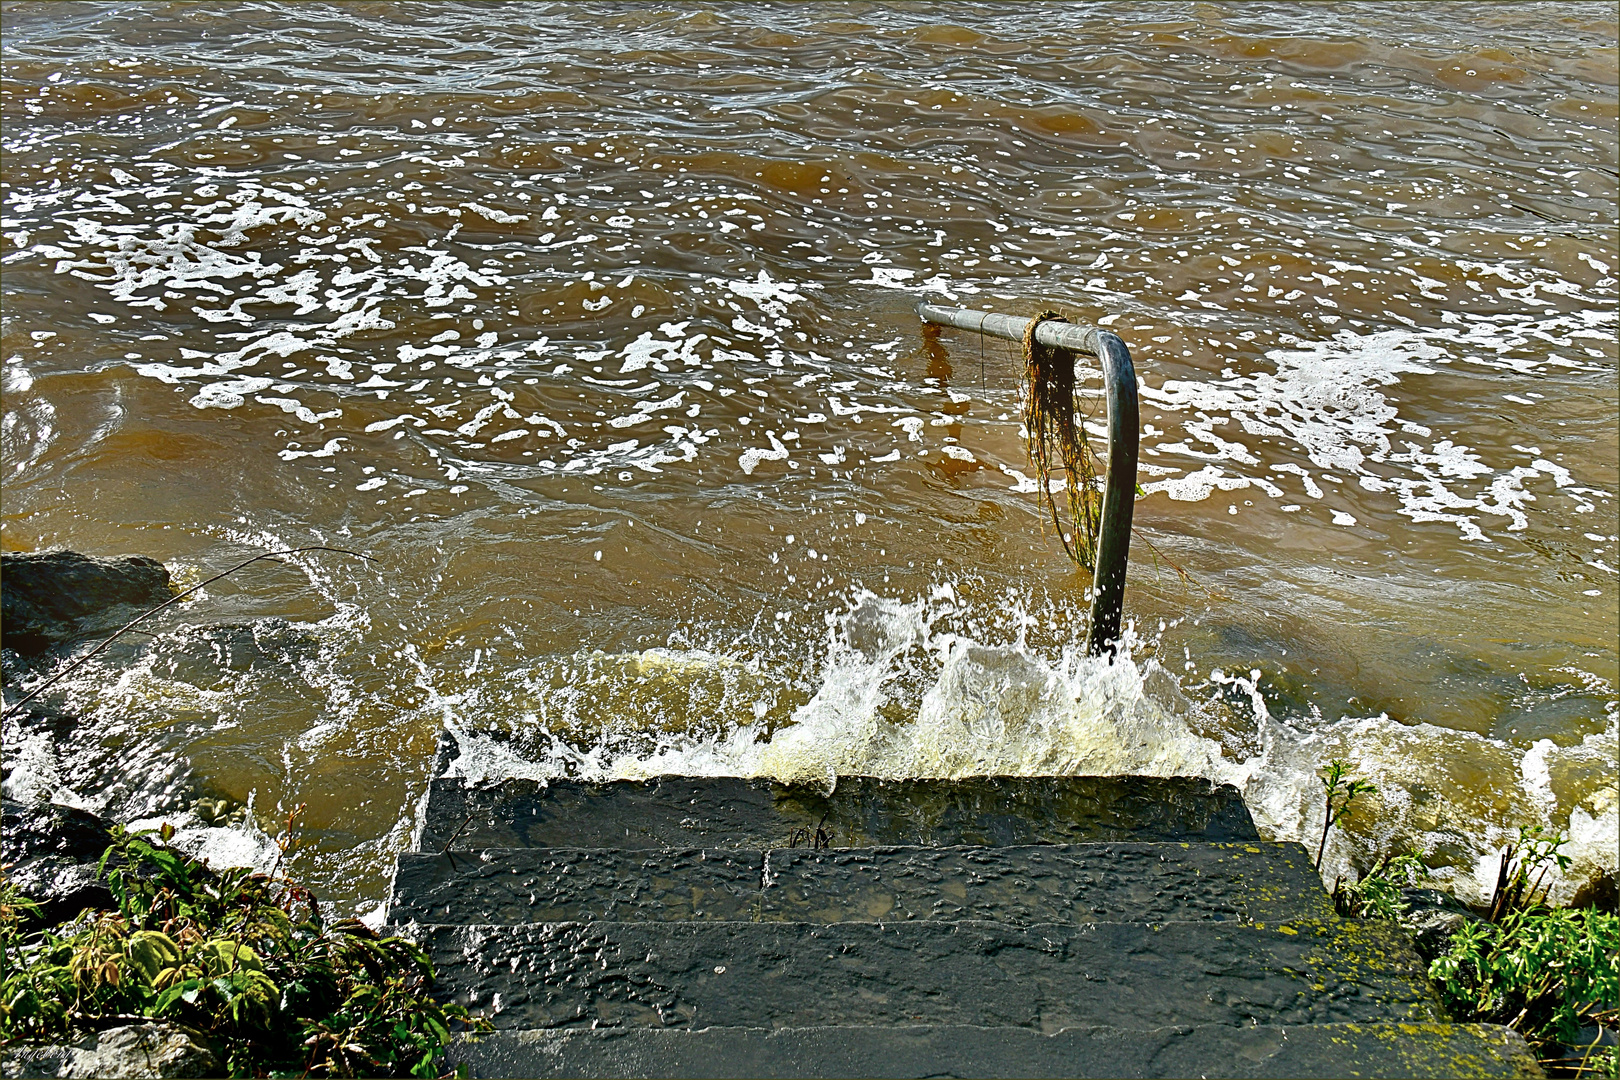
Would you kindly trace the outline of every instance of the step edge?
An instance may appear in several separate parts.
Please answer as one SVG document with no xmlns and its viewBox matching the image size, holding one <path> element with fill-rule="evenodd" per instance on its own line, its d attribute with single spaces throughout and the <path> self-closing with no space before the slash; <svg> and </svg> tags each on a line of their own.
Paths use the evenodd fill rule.
<svg viewBox="0 0 1620 1080">
<path fill-rule="evenodd" d="M 1166 776 L 1138 773 L 1021 774 L 991 773 L 946 777 L 886 777 L 861 773 L 837 775 L 837 784 L 848 782 L 868 782 L 885 785 L 923 784 L 936 785 L 982 782 L 992 780 L 1026 782 L 1049 781 L 1108 781 L 1139 780 L 1206 785 L 1212 790 L 1228 789 L 1238 791 L 1234 785 L 1201 776 Z M 812 789 L 820 789 L 825 786 L 821 780 L 786 781 L 767 775 L 697 775 L 674 773 L 660 773 L 643 777 L 590 780 L 568 777 L 539 779 L 520 777 L 502 778 L 493 782 L 476 784 L 478 790 L 487 790 L 505 784 L 533 784 L 543 787 L 607 787 L 617 785 L 645 785 L 673 781 L 703 783 L 740 782 L 749 786 L 760 785 Z M 440 774 L 432 777 L 431 782 L 467 785 L 467 778 Z"/>
<path fill-rule="evenodd" d="M 1026 934 L 1042 931 L 1082 931 L 1088 928 L 1123 927 L 1151 930 L 1172 926 L 1217 927 L 1293 938 L 1303 936 L 1305 927 L 1363 927 L 1410 944 L 1412 932 L 1385 920 L 1333 917 L 1320 919 L 1309 916 L 1266 923 L 1237 921 L 1183 920 L 1148 921 L 1106 920 L 1083 923 L 1048 922 L 1013 924 L 989 920 L 878 920 L 829 923 L 800 920 L 693 920 L 671 921 L 630 920 L 558 920 L 528 923 L 431 923 L 416 921 L 394 924 L 392 929 L 426 934 L 482 933 L 492 936 L 515 931 L 534 932 L 542 928 L 585 927 L 634 927 L 657 928 L 662 933 L 680 932 L 679 928 L 700 928 L 717 933 L 719 928 L 770 927 L 780 929 L 796 928 L 829 930 L 846 926 L 875 926 L 897 931 L 904 927 L 945 927 L 1007 931 Z"/>
<path fill-rule="evenodd" d="M 1153 848 L 1205 849 L 1258 848 L 1248 854 L 1280 853 L 1291 848 L 1308 857 L 1309 851 L 1298 841 L 1238 840 L 1191 840 L 1118 840 L 1004 845 L 982 844 L 953 844 L 947 845 L 903 844 L 813 849 L 805 847 L 697 845 L 658 847 L 621 847 L 553 846 L 456 848 L 434 851 L 407 850 L 396 853 L 396 859 L 437 859 L 449 854 L 476 858 L 482 853 L 501 855 L 533 855 L 550 852 L 593 854 L 616 854 L 649 858 L 661 854 L 686 854 L 704 852 L 728 853 L 801 852 L 809 854 L 876 853 L 919 851 L 999 852 L 1046 851 L 1064 852 L 1084 849 Z"/>
<path fill-rule="evenodd" d="M 1518 1032 L 1501 1025 L 1442 1021 L 1389 1021 L 1244 1026 L 1198 1024 L 1132 1028 L 1115 1025 L 1069 1026 L 1049 1032 L 1007 1025 L 830 1025 L 773 1028 L 729 1026 L 698 1028 L 508 1029 L 481 1036 L 459 1036 L 449 1049 L 447 1064 L 487 1064 L 499 1068 L 551 1051 L 554 1065 L 565 1065 L 556 1059 L 572 1044 L 584 1056 L 595 1050 L 598 1060 L 590 1076 L 686 1075 L 677 1063 L 660 1071 L 632 1058 L 621 1071 L 601 1070 L 603 1051 L 622 1050 L 638 1043 L 665 1051 L 678 1045 L 722 1042 L 709 1052 L 724 1052 L 724 1039 L 753 1041 L 755 1054 L 728 1069 L 719 1061 L 703 1075 L 804 1077 L 843 1074 L 835 1069 L 842 1064 L 853 1075 L 914 1075 L 889 1062 L 892 1073 L 852 1067 L 871 1047 L 858 1044 L 874 1035 L 891 1045 L 932 1037 L 947 1046 L 921 1049 L 925 1070 L 936 1075 L 952 1065 L 979 1063 L 1021 1064 L 1026 1075 L 1163 1077 L 1188 1075 L 1171 1060 L 1155 1070 L 1153 1060 L 1175 1040 L 1213 1039 L 1216 1045 L 1280 1034 L 1270 1053 L 1253 1057 L 1250 1069 L 1232 1060 L 1199 1070 L 1204 1076 L 1264 1076 L 1263 1062 L 1285 1051 L 1290 1035 L 1324 1037 L 1340 1047 L 1359 1036 L 1374 1039 L 1393 1030 L 1409 1045 L 1458 1036 L 1471 1037 L 1499 1069 L 1478 1069 L 1474 1074 L 1530 1078 L 1543 1075 L 1535 1056 Z M 1060 1057 L 1057 1069 L 1028 1070 L 1035 1055 L 1056 1051 L 1062 1042 L 1073 1040 L 1080 1051 L 1103 1049 L 1098 1071 L 1080 1071 L 1073 1056 Z M 771 1050 L 825 1055 L 825 1060 L 804 1062 L 796 1056 L 782 1062 L 788 1068 L 760 1070 L 760 1064 L 775 1064 Z M 1438 1062 L 1428 1073 L 1409 1068 L 1402 1075 L 1434 1077 L 1467 1075 L 1452 1062 Z M 1121 1054 L 1105 1052 L 1109 1035 L 1126 1043 Z M 992 1038 L 1021 1039 L 1023 1046 L 986 1046 Z M 1282 1058 L 1281 1064 L 1297 1064 L 1306 1047 Z M 1089 1040 L 1101 1040 L 1103 1047 L 1087 1046 Z M 802 1039 L 825 1045 L 805 1047 Z M 1332 1070 L 1314 1075 L 1343 1075 Z"/>
</svg>

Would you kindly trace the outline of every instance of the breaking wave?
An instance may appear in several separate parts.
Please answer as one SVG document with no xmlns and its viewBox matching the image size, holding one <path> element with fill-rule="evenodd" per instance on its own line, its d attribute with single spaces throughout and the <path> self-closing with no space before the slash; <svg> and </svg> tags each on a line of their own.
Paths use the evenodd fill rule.
<svg viewBox="0 0 1620 1080">
<path fill-rule="evenodd" d="M 701 650 L 657 650 L 556 660 L 515 676 L 518 686 L 487 699 L 461 694 L 441 702 L 445 723 L 461 747 L 448 773 L 479 784 L 509 778 L 635 779 L 661 775 L 735 775 L 836 785 L 839 776 L 960 777 L 992 774 L 1198 776 L 1240 788 L 1264 836 L 1315 845 L 1323 824 L 1319 772 L 1331 758 L 1344 758 L 1378 788 L 1328 837 L 1323 877 L 1356 876 L 1385 850 L 1415 848 L 1433 869 L 1435 883 L 1477 903 L 1488 899 L 1502 848 L 1522 826 L 1541 825 L 1567 833 L 1572 864 L 1553 890 L 1564 901 L 1589 877 L 1615 867 L 1620 797 L 1611 765 L 1617 725 L 1612 709 L 1607 730 L 1566 748 L 1544 739 L 1525 749 L 1491 738 L 1428 724 L 1404 725 L 1382 714 L 1323 723 L 1319 717 L 1275 718 L 1260 690 L 1261 673 L 1214 676 L 1221 702 L 1237 694 L 1248 710 L 1216 709 L 1187 695 L 1155 659 L 1095 659 L 1074 645 L 1048 656 L 1021 638 L 994 644 L 939 626 L 959 609 L 949 586 L 908 603 L 862 591 L 829 624 L 823 657 L 795 703 L 757 663 Z M 587 664 L 599 681 L 588 695 L 561 675 L 557 665 Z M 691 706 L 705 708 L 706 722 L 693 727 Z M 1133 636 L 1126 643 L 1136 655 L 1151 651 Z M 604 708 L 611 697 L 636 709 Z M 1484 801 L 1464 795 L 1483 788 L 1491 793 Z"/>
</svg>

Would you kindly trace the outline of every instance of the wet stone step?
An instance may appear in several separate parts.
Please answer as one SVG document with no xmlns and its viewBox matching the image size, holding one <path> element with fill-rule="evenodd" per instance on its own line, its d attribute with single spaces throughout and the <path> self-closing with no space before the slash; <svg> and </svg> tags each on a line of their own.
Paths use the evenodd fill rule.
<svg viewBox="0 0 1620 1080">
<path fill-rule="evenodd" d="M 1129 843 L 992 847 L 730 850 L 496 849 L 473 854 L 402 854 L 398 859 L 389 918 L 394 923 L 505 924 L 601 920 L 658 922 L 683 920 L 843 922 L 970 919 L 1011 924 L 1231 920 L 1270 923 L 1297 918 L 1332 918 L 1332 907 L 1304 848 L 1298 844 L 1255 841 L 1229 844 Z"/>
<path fill-rule="evenodd" d="M 951 1026 L 826 1027 L 666 1029 L 630 1028 L 502 1031 L 451 1047 L 450 1066 L 466 1065 L 473 1077 L 728 1078 L 908 1077 L 1247 1078 L 1529 1078 L 1543 1075 L 1521 1037 L 1504 1026 L 1431 1023 L 1333 1024 L 1306 1026 L 1174 1026 L 1146 1030 L 1105 1027 L 1074 1028 L 1047 1034 L 1028 1028 Z"/>
<path fill-rule="evenodd" d="M 867 777 L 841 777 L 831 795 L 818 785 L 785 784 L 764 779 L 664 777 L 647 780 L 602 782 L 509 780 L 490 786 L 470 785 L 456 777 L 432 780 L 417 851 L 531 847 L 628 848 L 733 847 L 741 850 L 814 845 L 818 832 L 834 847 L 1010 845 L 1120 841 L 1231 841 L 1259 839 L 1251 817 L 1237 789 L 1196 778 L 1114 777 L 986 777 L 951 780 L 885 780 Z"/>
<path fill-rule="evenodd" d="M 1299 921 L 1267 927 L 1225 923 L 1038 925 L 1023 928 L 985 922 L 840 923 L 572 923 L 517 926 L 417 926 L 412 929 L 439 972 L 436 993 L 482 1012 L 499 1028 L 593 1027 L 804 1027 L 824 1025 L 956 1024 L 1026 1027 L 1047 1032 L 1086 1024 L 1133 1027 L 1442 1020 L 1442 1015 L 1408 937 L 1392 926 L 1359 920 Z"/>
</svg>

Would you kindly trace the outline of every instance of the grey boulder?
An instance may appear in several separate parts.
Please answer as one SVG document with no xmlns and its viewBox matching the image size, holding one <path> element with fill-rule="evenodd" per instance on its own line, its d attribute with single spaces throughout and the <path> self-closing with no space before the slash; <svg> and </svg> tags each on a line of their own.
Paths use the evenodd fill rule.
<svg viewBox="0 0 1620 1080">
<path fill-rule="evenodd" d="M 1399 922 L 1413 933 L 1413 946 L 1423 960 L 1431 962 L 1449 950 L 1451 938 L 1456 931 L 1466 925 L 1483 921 L 1481 917 L 1454 898 L 1437 890 L 1425 888 L 1402 889 L 1402 898 L 1408 909 L 1400 916 Z"/>
<path fill-rule="evenodd" d="M 148 1023 L 111 1028 L 90 1034 L 70 1045 L 18 1046 L 7 1050 L 0 1062 L 0 1077 L 10 1080 L 50 1077 L 73 1078 L 194 1078 L 220 1075 L 219 1062 L 198 1034 L 172 1024 Z"/>
</svg>

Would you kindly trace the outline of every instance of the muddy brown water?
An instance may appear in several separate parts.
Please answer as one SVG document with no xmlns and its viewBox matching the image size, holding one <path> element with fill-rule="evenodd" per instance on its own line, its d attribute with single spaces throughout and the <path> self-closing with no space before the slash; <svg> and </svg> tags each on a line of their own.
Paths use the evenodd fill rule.
<svg viewBox="0 0 1620 1080">
<path fill-rule="evenodd" d="M 415 823 L 440 727 L 462 735 L 464 776 L 770 775 L 785 779 L 1120 772 L 1201 775 L 1241 786 L 1266 836 L 1311 837 L 1321 826 L 1316 769 L 1336 755 L 1379 786 L 1329 845 L 1329 870 L 1342 873 L 1393 845 L 1416 845 L 1444 884 L 1478 894 L 1520 825 L 1567 831 L 1576 860 L 1561 894 L 1616 860 L 1617 810 L 1616 20 L 1610 4 L 1288 5 L 654 4 L 5 4 L 4 8 L 4 546 L 155 555 L 186 583 L 256 552 L 317 542 L 355 548 L 375 563 L 320 553 L 240 573 L 100 658 L 47 699 L 79 722 L 7 721 L 5 790 L 183 826 L 180 839 L 222 861 L 267 861 L 279 819 L 307 804 L 293 868 L 341 907 L 372 909 Z M 1017 421 L 1020 361 L 1012 346 L 956 331 L 924 335 L 911 310 L 923 294 L 1023 316 L 1052 306 L 1124 337 L 1143 380 L 1142 488 L 1127 599 L 1131 661 L 1111 666 L 1082 656 L 1087 581 L 1043 527 Z M 42 675 L 7 662 L 8 702 Z M 212 820 L 216 799 L 251 811 L 241 826 Z"/>
</svg>

